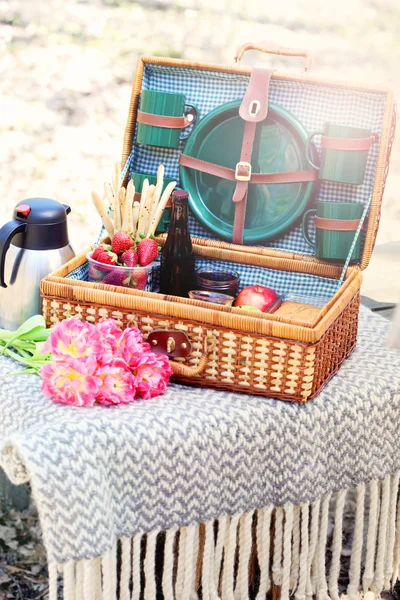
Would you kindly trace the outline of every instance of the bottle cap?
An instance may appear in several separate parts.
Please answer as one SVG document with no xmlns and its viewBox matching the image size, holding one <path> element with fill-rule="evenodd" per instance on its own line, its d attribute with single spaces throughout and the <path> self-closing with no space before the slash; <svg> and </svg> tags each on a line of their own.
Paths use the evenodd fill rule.
<svg viewBox="0 0 400 600">
<path fill-rule="evenodd" d="M 187 191 L 183 190 L 174 190 L 172 194 L 172 196 L 173 200 L 174 198 L 180 200 L 188 199 L 188 198 L 189 195 Z"/>
</svg>

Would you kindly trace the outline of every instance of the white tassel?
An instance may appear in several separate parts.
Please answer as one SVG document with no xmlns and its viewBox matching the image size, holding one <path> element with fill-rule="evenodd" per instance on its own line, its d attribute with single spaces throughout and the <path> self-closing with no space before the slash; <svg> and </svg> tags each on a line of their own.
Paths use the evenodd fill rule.
<svg viewBox="0 0 400 600">
<path fill-rule="evenodd" d="M 190 596 L 190 600 L 198 600 L 197 585 L 197 566 L 199 557 L 200 545 L 200 525 L 196 525 L 194 533 L 194 541 L 193 564 L 193 584 L 192 591 Z"/>
<path fill-rule="evenodd" d="M 301 507 L 301 548 L 299 566 L 299 581 L 295 596 L 295 600 L 305 600 L 306 596 L 306 589 L 308 568 L 307 570 L 309 547 L 309 504 L 303 504 Z"/>
<path fill-rule="evenodd" d="M 274 550 L 273 554 L 272 575 L 272 580 L 275 585 L 280 586 L 282 585 L 282 560 L 283 538 L 283 507 L 278 507 L 275 511 L 275 527 Z"/>
<path fill-rule="evenodd" d="M 273 507 L 271 506 L 258 510 L 257 533 L 257 552 L 260 571 L 260 580 L 259 589 L 256 600 L 265 600 L 266 595 L 270 588 L 270 540 L 271 518 Z"/>
<path fill-rule="evenodd" d="M 57 564 L 53 563 L 49 563 L 49 600 L 57 600 L 58 594 L 58 571 Z"/>
<path fill-rule="evenodd" d="M 63 575 L 64 579 L 64 585 L 63 596 L 64 600 L 75 600 L 75 567 L 76 563 L 73 561 L 68 561 L 64 566 L 64 571 Z"/>
<path fill-rule="evenodd" d="M 142 535 L 138 534 L 133 537 L 132 558 L 132 595 L 131 600 L 139 600 L 141 593 L 141 547 Z"/>
<path fill-rule="evenodd" d="M 222 579 L 222 600 L 234 600 L 234 575 L 235 557 L 237 538 L 237 529 L 240 515 L 233 515 L 230 519 L 229 526 L 227 529 L 227 533 L 225 541 L 224 554 L 224 559 Z"/>
<path fill-rule="evenodd" d="M 389 589 L 391 584 L 394 568 L 394 555 L 393 557 L 395 540 L 396 520 L 396 511 L 397 497 L 399 485 L 399 474 L 397 474 L 392 477 L 391 486 L 390 503 L 387 532 L 387 540 L 386 557 L 384 575 L 384 588 Z M 394 579 L 392 583 L 396 583 Z"/>
<path fill-rule="evenodd" d="M 156 579 L 155 564 L 156 544 L 158 532 L 154 531 L 147 534 L 146 541 L 146 553 L 144 561 L 145 586 L 144 595 L 144 600 L 156 600 Z"/>
<path fill-rule="evenodd" d="M 290 577 L 291 561 L 291 542 L 293 523 L 293 505 L 289 504 L 285 508 L 285 522 L 284 526 L 283 549 L 283 564 L 282 577 L 281 600 L 289 600 Z"/>
<path fill-rule="evenodd" d="M 95 596 L 96 600 L 102 600 L 102 590 L 101 567 L 101 557 L 97 557 L 99 558 L 94 559 L 94 568 L 93 566 L 94 574 L 94 580 Z"/>
<path fill-rule="evenodd" d="M 235 593 L 235 600 L 249 600 L 249 567 L 252 545 L 252 531 L 253 511 L 243 514 L 240 520 L 239 539 L 239 562 Z"/>
<path fill-rule="evenodd" d="M 338 583 L 340 572 L 340 564 L 342 547 L 343 523 L 343 517 L 345 500 L 347 492 L 346 490 L 340 490 L 336 496 L 336 501 L 334 521 L 334 529 L 332 543 L 332 556 L 329 577 L 329 593 L 332 599 L 333 600 L 339 600 L 339 592 Z"/>
<path fill-rule="evenodd" d="M 376 558 L 376 566 L 374 578 L 371 587 L 372 591 L 377 595 L 380 595 L 384 584 L 384 569 L 386 549 L 386 541 L 388 517 L 390 501 L 390 494 L 391 478 L 387 477 L 382 483 L 382 496 L 379 522 L 378 547 Z"/>
<path fill-rule="evenodd" d="M 296 505 L 293 509 L 293 529 L 292 552 L 292 563 L 290 577 L 290 589 L 294 592 L 298 583 L 299 571 L 300 540 L 300 519 L 301 511 L 300 506 Z"/>
<path fill-rule="evenodd" d="M 400 557 L 400 493 L 397 506 L 396 530 L 395 539 L 394 551 L 393 564 L 393 583 L 397 581 L 399 573 Z"/>
<path fill-rule="evenodd" d="M 77 599 L 83 599 L 84 597 L 84 580 L 83 565 L 84 561 L 78 561 L 76 564 L 76 589 L 75 594 Z M 114 598 L 110 595 L 106 597 L 114 600 Z"/>
<path fill-rule="evenodd" d="M 309 542 L 309 550 L 307 564 L 307 574 L 306 593 L 306 597 L 311 599 L 315 591 L 314 587 L 314 583 L 312 579 L 312 569 L 315 561 L 318 537 L 319 525 L 320 499 L 318 499 L 312 503 L 311 514 L 311 528 Z"/>
<path fill-rule="evenodd" d="M 131 565 L 131 545 L 132 543 L 131 538 L 123 538 L 121 542 L 121 562 L 120 589 L 120 600 L 130 600 L 130 592 L 129 585 L 130 587 Z"/>
<path fill-rule="evenodd" d="M 321 513 L 320 536 L 319 534 L 317 557 L 317 600 L 329 600 L 328 589 L 326 577 L 326 563 L 325 565 L 326 557 L 327 535 L 328 527 L 329 507 L 331 496 L 329 493 L 322 501 Z"/>
<path fill-rule="evenodd" d="M 202 569 L 202 596 L 203 600 L 211 600 L 211 585 L 214 573 L 212 569 L 213 563 L 212 559 L 213 555 L 214 539 L 214 530 L 212 521 L 208 521 L 205 525 L 205 538 L 203 554 Z"/>
<path fill-rule="evenodd" d="M 82 560 L 83 566 L 83 596 L 84 600 L 96 600 L 95 577 L 95 573 L 94 569 L 95 565 L 95 560 Z"/>
<path fill-rule="evenodd" d="M 360 583 L 361 567 L 361 563 L 363 544 L 364 514 L 365 490 L 365 485 L 363 484 L 357 488 L 357 495 L 353 542 L 352 547 L 349 574 L 349 584 L 347 588 L 347 593 L 350 600 L 357 600 Z"/>
<path fill-rule="evenodd" d="M 185 557 L 186 535 L 186 528 L 182 527 L 179 531 L 178 559 L 177 566 L 177 572 L 175 584 L 175 594 L 176 600 L 185 600 L 182 595 L 183 591 L 184 578 L 185 566 Z"/>
<path fill-rule="evenodd" d="M 369 483 L 369 506 L 368 527 L 366 548 L 365 567 L 363 577 L 363 589 L 364 595 L 367 593 L 374 578 L 374 567 L 376 551 L 376 546 L 378 527 L 378 516 L 379 511 L 378 500 L 378 482 L 374 480 Z"/>
<path fill-rule="evenodd" d="M 184 567 L 183 590 L 182 594 L 184 598 L 190 599 L 195 586 L 195 574 L 196 576 L 194 557 L 195 552 L 195 548 L 196 526 L 190 526 L 186 528 L 186 532 L 185 561 Z"/>
<path fill-rule="evenodd" d="M 177 529 L 168 529 L 166 533 L 164 548 L 164 564 L 163 571 L 162 586 L 164 598 L 169 598 L 174 599 L 173 579 L 174 561 L 174 547 Z"/>
<path fill-rule="evenodd" d="M 219 520 L 218 524 L 218 528 L 217 537 L 214 555 L 214 592 L 218 595 L 221 573 L 222 561 L 224 548 L 224 544 L 227 530 L 228 520 L 226 515 Z"/>
</svg>

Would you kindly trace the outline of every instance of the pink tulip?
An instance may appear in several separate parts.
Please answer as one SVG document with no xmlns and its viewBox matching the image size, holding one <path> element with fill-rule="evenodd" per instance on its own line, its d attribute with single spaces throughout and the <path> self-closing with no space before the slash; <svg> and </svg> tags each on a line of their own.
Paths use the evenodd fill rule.
<svg viewBox="0 0 400 600">
<path fill-rule="evenodd" d="M 151 352 L 149 352 L 142 355 L 134 372 L 136 376 L 137 388 L 137 393 L 138 397 L 145 399 L 157 396 L 165 392 L 167 386 L 170 378 L 173 373 L 172 369 L 169 363 L 169 359 L 163 355 L 157 355 Z"/>
<path fill-rule="evenodd" d="M 135 399 L 136 389 L 136 380 L 126 362 L 121 359 L 117 358 L 109 364 L 99 367 L 97 371 L 97 375 L 102 382 L 97 394 L 97 402 L 104 405 L 111 405 L 126 404 L 131 402 Z"/>
<path fill-rule="evenodd" d="M 140 331 L 135 328 L 126 328 L 123 332 L 117 343 L 117 355 L 124 359 L 127 364 L 132 368 L 135 368 L 138 364 L 142 356 L 150 351 L 150 346 L 147 342 L 143 342 L 143 337 Z"/>
<path fill-rule="evenodd" d="M 48 339 L 45 343 L 43 348 L 43 352 L 50 352 L 55 358 L 79 359 L 97 355 L 101 349 L 99 332 L 94 325 L 84 321 L 81 321 L 77 318 L 71 318 L 57 323 Z"/>
<path fill-rule="evenodd" d="M 97 361 L 95 357 L 90 357 L 85 360 L 54 360 L 41 368 L 40 373 L 43 380 L 42 385 L 42 392 L 56 402 L 66 404 L 77 406 L 93 406 L 102 383 L 102 380 L 96 375 L 97 365 Z"/>
</svg>

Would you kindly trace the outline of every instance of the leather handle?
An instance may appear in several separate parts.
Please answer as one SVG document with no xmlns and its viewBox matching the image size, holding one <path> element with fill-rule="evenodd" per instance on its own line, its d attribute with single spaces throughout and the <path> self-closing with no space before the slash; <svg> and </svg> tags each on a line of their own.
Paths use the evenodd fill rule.
<svg viewBox="0 0 400 600">
<path fill-rule="evenodd" d="M 204 345 L 204 350 L 197 367 L 190 367 L 184 364 L 170 360 L 170 365 L 172 368 L 175 376 L 187 378 L 193 378 L 201 375 L 205 368 L 208 362 L 209 356 L 215 346 L 217 340 L 213 337 L 206 337 Z"/>
<path fill-rule="evenodd" d="M 309 72 L 311 68 L 312 58 L 310 54 L 307 51 L 300 49 L 284 47 L 271 42 L 272 43 L 261 44 L 247 43 L 238 48 L 235 57 L 235 63 L 239 63 L 245 53 L 249 50 L 255 50 L 269 54 L 281 55 L 285 56 L 304 57 L 305 61 L 304 68 L 304 72 Z"/>
</svg>

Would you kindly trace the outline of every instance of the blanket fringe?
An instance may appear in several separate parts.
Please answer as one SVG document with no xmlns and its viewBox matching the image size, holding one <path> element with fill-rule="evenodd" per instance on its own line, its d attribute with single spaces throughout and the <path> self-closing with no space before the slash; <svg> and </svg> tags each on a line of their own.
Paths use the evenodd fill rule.
<svg viewBox="0 0 400 600">
<path fill-rule="evenodd" d="M 400 502 L 400 472 L 381 481 L 375 480 L 351 490 L 341 490 L 308 503 L 279 507 L 267 506 L 259 509 L 177 529 L 150 532 L 120 539 L 115 546 L 99 558 L 49 565 L 49 600 L 81 600 L 155 600 L 161 597 L 170 600 L 265 600 L 268 594 L 286 600 L 293 596 L 295 600 L 338 600 L 342 597 L 357 600 L 361 597 L 377 597 L 396 582 L 400 566 Z M 347 591 L 338 581 L 348 578 Z M 61 575 L 63 580 L 61 596 Z"/>
</svg>

